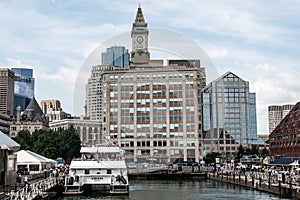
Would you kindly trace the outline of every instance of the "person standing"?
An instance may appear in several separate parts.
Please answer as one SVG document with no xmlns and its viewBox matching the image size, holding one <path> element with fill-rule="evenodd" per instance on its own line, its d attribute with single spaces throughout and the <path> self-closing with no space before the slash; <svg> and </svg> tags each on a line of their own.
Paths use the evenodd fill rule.
<svg viewBox="0 0 300 200">
<path fill-rule="evenodd" d="M 28 178 L 27 174 L 24 178 L 24 182 L 25 186 L 28 184 Z"/>
<path fill-rule="evenodd" d="M 18 173 L 17 180 L 18 185 L 20 185 L 22 180 L 22 178 L 21 173 Z"/>
</svg>

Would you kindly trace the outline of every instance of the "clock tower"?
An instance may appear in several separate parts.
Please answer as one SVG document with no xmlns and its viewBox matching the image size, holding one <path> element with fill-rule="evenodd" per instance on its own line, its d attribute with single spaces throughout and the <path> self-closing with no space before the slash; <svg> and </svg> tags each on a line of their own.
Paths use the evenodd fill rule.
<svg viewBox="0 0 300 200">
<path fill-rule="evenodd" d="M 148 64 L 150 58 L 150 54 L 148 51 L 148 36 L 149 32 L 147 28 L 147 23 L 145 23 L 145 20 L 142 11 L 141 7 L 139 6 L 136 17 L 135 21 L 133 24 L 131 33 L 132 43 L 131 62 L 134 64 Z"/>
</svg>

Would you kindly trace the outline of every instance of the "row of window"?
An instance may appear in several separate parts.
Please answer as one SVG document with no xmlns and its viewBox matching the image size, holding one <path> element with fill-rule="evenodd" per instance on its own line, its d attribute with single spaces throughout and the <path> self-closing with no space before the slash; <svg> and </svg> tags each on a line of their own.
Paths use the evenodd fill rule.
<svg viewBox="0 0 300 200">
<path fill-rule="evenodd" d="M 136 147 L 166 147 L 167 145 L 167 141 L 165 140 L 155 140 L 151 141 L 147 140 L 148 141 L 135 141 L 137 142 L 131 141 L 121 141 L 121 147 L 135 147 L 134 145 L 136 142 Z M 175 140 L 171 140 L 169 146 L 172 147 L 186 147 L 184 146 L 191 147 L 196 147 L 195 142 L 194 140 L 182 141 Z"/>
<path fill-rule="evenodd" d="M 193 138 L 195 137 L 195 133 L 193 132 L 186 132 L 186 134 L 185 134 L 182 132 L 170 132 L 169 135 L 170 138 L 183 138 L 185 136 L 187 138 Z M 165 132 L 157 132 L 153 133 L 153 138 L 167 138 L 167 133 Z M 135 136 L 135 135 L 132 130 L 132 132 L 121 133 L 121 138 L 134 138 Z M 137 133 L 137 138 L 143 138 L 141 137 L 150 138 L 151 136 L 151 135 L 148 131 L 147 133 Z M 113 138 L 118 138 L 118 133 L 112 133 L 109 135 Z"/>
<path fill-rule="evenodd" d="M 155 79 L 166 79 L 167 75 L 169 79 L 181 79 L 183 76 L 183 74 L 177 73 L 169 73 L 167 74 L 152 74 L 152 78 Z M 151 76 L 150 74 L 137 74 L 136 77 L 137 80 L 149 80 Z M 121 75 L 121 80 L 134 80 L 134 75 Z M 185 78 L 192 78 L 194 77 L 194 73 L 185 73 Z M 112 81 L 113 80 L 118 80 L 118 76 L 116 75 L 110 75 L 109 79 Z M 106 81 L 106 78 L 105 79 Z"/>
</svg>

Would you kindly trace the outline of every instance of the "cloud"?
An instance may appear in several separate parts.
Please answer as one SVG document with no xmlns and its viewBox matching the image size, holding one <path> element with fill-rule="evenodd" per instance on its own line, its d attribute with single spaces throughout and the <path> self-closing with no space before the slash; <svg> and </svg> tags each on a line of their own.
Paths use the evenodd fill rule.
<svg viewBox="0 0 300 200">
<path fill-rule="evenodd" d="M 223 47 L 211 46 L 207 48 L 206 51 L 209 57 L 214 60 L 219 59 L 225 59 L 228 55 L 228 50 Z"/>
<path fill-rule="evenodd" d="M 28 68 L 33 69 L 33 66 L 32 65 L 23 63 L 22 61 L 17 59 L 11 58 L 7 58 L 6 61 L 7 63 L 6 64 L 8 68 Z"/>
<path fill-rule="evenodd" d="M 72 107 L 72 96 L 74 88 L 75 81 L 78 74 L 78 70 L 75 68 L 71 68 L 63 66 L 59 66 L 55 72 L 51 73 L 44 72 L 37 69 L 35 74 L 36 82 L 36 95 L 42 100 L 53 99 L 57 99 L 61 101 L 63 105 L 62 106 L 65 111 L 70 112 L 73 110 Z"/>
<path fill-rule="evenodd" d="M 7 58 L 7 63 L 4 65 L 9 68 L 15 67 L 18 68 L 32 68 L 34 73 L 33 76 L 35 79 L 35 94 L 36 98 L 41 100 L 52 99 L 56 99 L 61 100 L 65 103 L 63 108 L 69 112 L 72 111 L 72 103 L 68 103 L 67 99 L 72 99 L 72 95 L 74 88 L 75 81 L 78 74 L 78 70 L 76 68 L 72 68 L 64 66 L 57 66 L 59 67 L 53 66 L 57 69 L 52 72 L 46 71 L 42 68 L 36 68 L 31 65 L 26 63 L 21 60 L 16 59 L 12 58 Z M 66 61 L 71 63 L 75 61 Z"/>
<path fill-rule="evenodd" d="M 295 104 L 299 101 L 300 93 L 300 87 L 297 83 L 300 76 L 300 72 L 290 64 L 291 65 L 285 65 L 263 64 L 258 64 L 253 67 L 253 73 L 257 76 L 250 83 L 252 89 L 256 94 L 257 108 L 258 126 L 258 130 L 262 133 L 268 133 L 268 106 L 274 105 Z"/>
<path fill-rule="evenodd" d="M 292 102 L 296 102 L 300 96 L 300 85 L 296 84 L 300 76 L 300 72 L 295 70 L 290 66 L 277 66 L 269 64 L 259 64 L 255 66 L 255 70 L 257 74 L 257 78 L 253 82 L 253 86 L 255 91 L 261 98 L 261 103 L 266 104 L 266 103 L 270 104 L 287 103 Z"/>
<path fill-rule="evenodd" d="M 216 2 L 212 1 L 200 1 L 194 0 L 188 1 L 175 0 L 171 1 L 149 0 L 140 2 L 149 27 L 161 27 L 178 31 L 203 44 L 207 53 L 221 71 L 232 71 L 251 84 L 251 91 L 256 92 L 258 113 L 259 121 L 259 130 L 265 130 L 267 115 L 267 106 L 271 104 L 294 103 L 298 100 L 299 94 L 298 80 L 300 63 L 299 58 L 299 28 L 300 6 L 299 1 L 284 1 L 268 2 L 256 0 L 239 2 L 229 0 Z M 43 2 L 27 0 L 29 1 L 0 1 L 0 61 L 8 66 L 23 67 L 32 67 L 36 75 L 36 95 L 42 98 L 57 98 L 62 100 L 71 112 L 71 101 L 75 79 L 81 66 L 93 49 L 103 42 L 125 31 L 131 31 L 131 24 L 134 20 L 138 4 L 135 0 L 119 1 L 115 0 L 107 1 L 58 1 L 50 0 Z M 151 55 L 155 55 L 154 51 Z"/>
</svg>

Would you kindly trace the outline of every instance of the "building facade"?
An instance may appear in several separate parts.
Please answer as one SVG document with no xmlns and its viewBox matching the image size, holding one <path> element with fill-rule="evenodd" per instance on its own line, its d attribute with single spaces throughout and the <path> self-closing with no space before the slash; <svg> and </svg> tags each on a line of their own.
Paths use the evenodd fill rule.
<svg viewBox="0 0 300 200">
<path fill-rule="evenodd" d="M 61 104 L 59 100 L 42 100 L 40 104 L 41 106 L 42 111 L 46 117 L 47 117 L 49 121 L 53 121 L 60 120 L 64 119 L 68 117 L 68 114 L 64 112 L 62 108 L 61 109 Z"/>
<path fill-rule="evenodd" d="M 0 113 L 5 114 L 11 116 L 13 115 L 14 97 L 14 83 L 15 73 L 9 69 L 5 68 L 0 68 L 0 109 Z"/>
<path fill-rule="evenodd" d="M 129 70 L 106 71 L 102 75 L 102 131 L 104 136 L 112 142 L 116 143 L 127 152 L 125 154 L 127 161 L 135 161 L 142 162 L 152 160 L 156 160 L 163 163 L 177 158 L 199 160 L 200 150 L 199 137 L 202 133 L 201 130 L 202 124 L 201 113 L 201 90 L 205 85 L 205 73 L 204 68 L 200 68 L 200 60 L 169 60 L 167 66 L 163 66 L 163 62 L 151 61 L 148 49 L 148 31 L 141 8 L 138 9 L 131 36 L 132 40 L 131 65 Z"/>
<path fill-rule="evenodd" d="M 275 157 L 277 156 L 281 156 L 295 158 L 299 158 L 300 156 L 300 102 L 298 102 L 283 119 L 276 127 L 270 135 L 269 138 L 270 143 L 269 146 L 270 151 L 270 155 Z"/>
<path fill-rule="evenodd" d="M 107 51 L 102 53 L 101 61 L 101 65 L 104 66 L 116 66 L 122 68 L 128 68 L 129 66 L 130 55 L 129 55 L 128 51 L 129 50 L 122 46 L 113 46 L 109 48 L 107 48 Z"/>
<path fill-rule="evenodd" d="M 203 145 L 202 147 L 206 154 L 212 152 L 219 152 L 227 156 L 227 158 L 233 154 L 241 144 L 245 147 L 251 147 L 251 145 L 258 145 L 263 144 L 263 141 L 257 137 L 256 106 L 256 98 L 255 93 L 250 93 L 249 82 L 243 80 L 231 72 L 227 72 L 222 76 L 217 79 L 206 86 L 203 91 L 203 134 L 202 141 Z"/>
<path fill-rule="evenodd" d="M 71 127 L 72 125 L 77 131 L 77 132 L 80 136 L 81 141 L 83 146 L 91 146 L 96 145 L 101 143 L 101 139 L 102 137 L 100 133 L 101 133 L 101 122 L 98 120 L 90 120 L 82 117 L 80 118 L 71 118 L 54 121 L 50 122 L 49 124 L 49 128 L 54 131 L 65 130 Z"/>
<path fill-rule="evenodd" d="M 1 131 L 6 134 L 9 134 L 10 122 L 10 116 L 9 116 L 5 114 L 0 113 L 0 131 Z"/>
<path fill-rule="evenodd" d="M 273 105 L 268 107 L 268 114 L 269 130 L 270 135 L 272 132 L 276 127 L 289 112 L 294 106 L 295 105 L 286 104 L 288 105 Z"/>
<path fill-rule="evenodd" d="M 105 66 L 99 65 L 97 66 L 93 66 L 91 70 L 91 75 L 86 86 L 86 95 L 85 116 L 90 118 L 92 120 L 102 120 L 102 116 L 101 112 L 102 108 L 102 76 L 105 71 L 111 71 L 122 70 L 123 68 L 116 67 L 112 66 Z"/>
<path fill-rule="evenodd" d="M 17 115 L 15 119 L 10 123 L 10 131 L 9 133 L 12 138 L 17 136 L 17 135 L 20 131 L 24 131 L 27 130 L 31 134 L 36 131 L 42 129 L 48 130 L 49 128 L 49 123 L 48 119 L 43 113 L 39 105 L 34 97 L 33 97 L 31 101 L 24 111 L 24 112 L 21 113 L 21 106 L 17 107 Z"/>
</svg>

